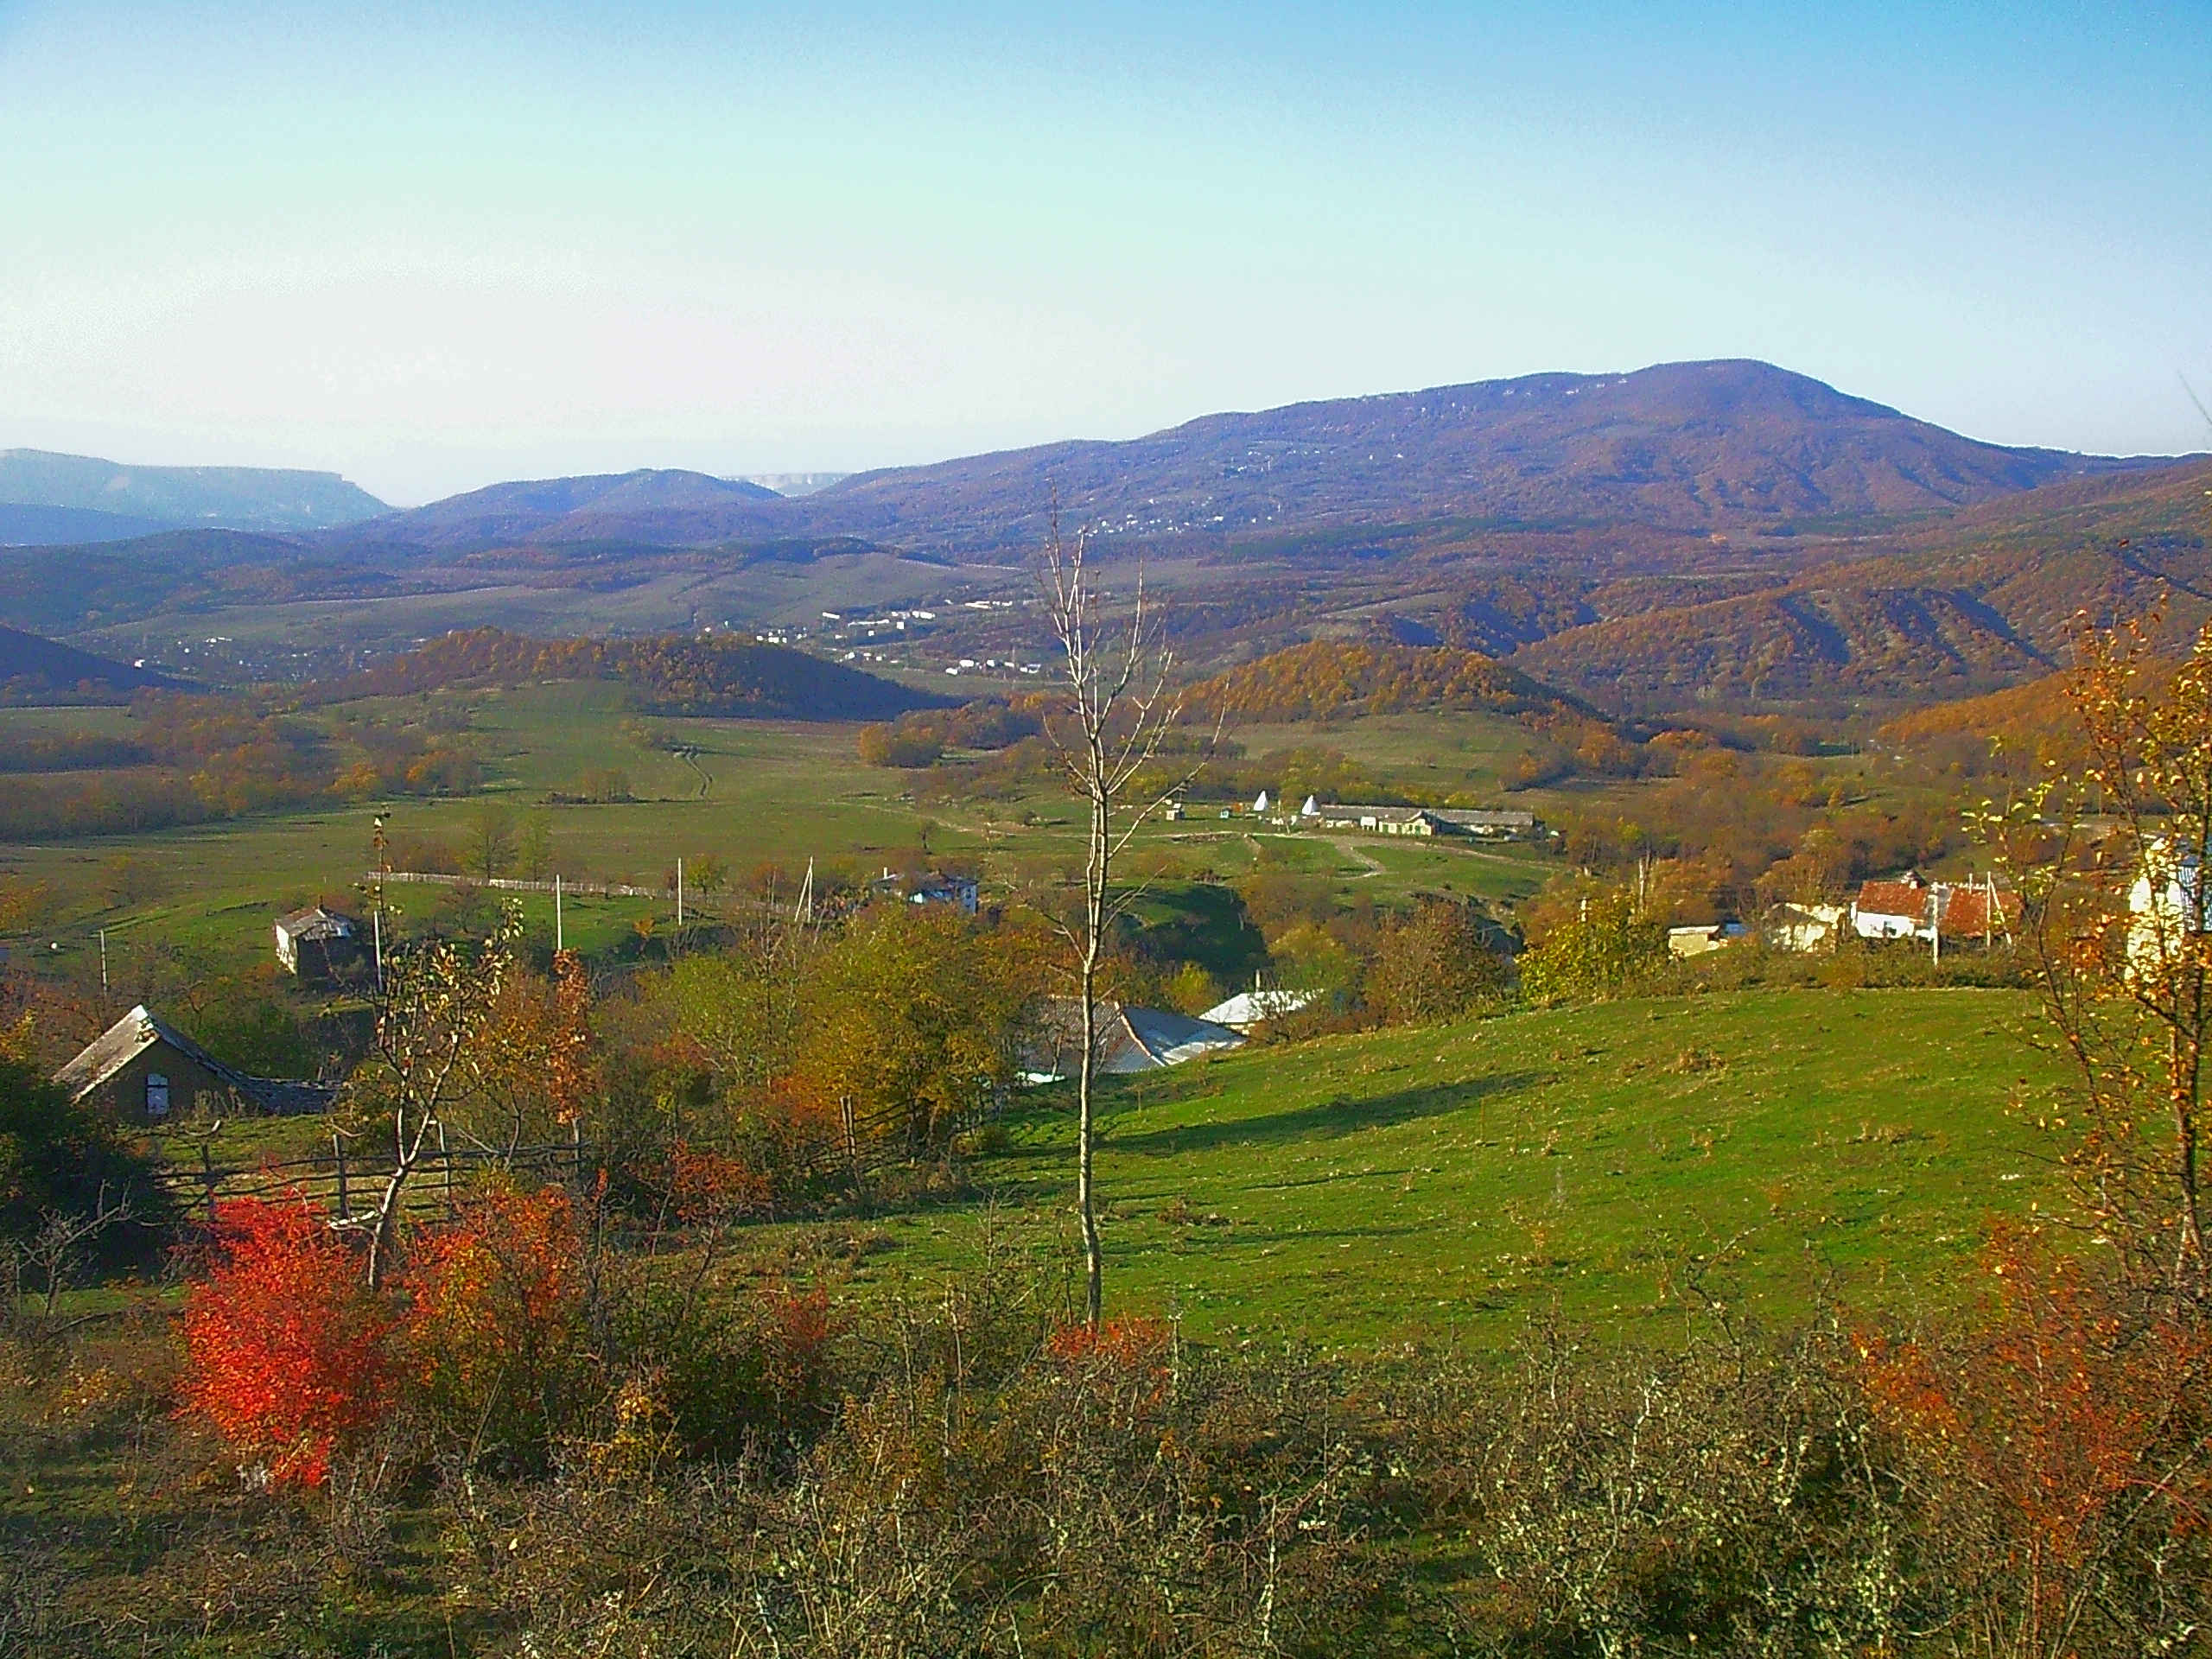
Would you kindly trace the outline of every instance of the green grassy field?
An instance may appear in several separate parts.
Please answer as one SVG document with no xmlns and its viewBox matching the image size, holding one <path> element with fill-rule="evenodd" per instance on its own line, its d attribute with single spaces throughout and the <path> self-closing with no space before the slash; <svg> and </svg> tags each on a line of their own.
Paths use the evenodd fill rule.
<svg viewBox="0 0 2212 1659">
<path fill-rule="evenodd" d="M 1056 880 L 1080 855 L 1069 803 L 1048 786 L 1012 801 L 917 803 L 909 775 L 861 764 L 849 724 L 627 717 L 618 687 L 581 682 L 442 695 L 432 701 L 466 715 L 486 766 L 486 796 L 467 799 L 405 799 L 291 812 L 150 833 L 0 849 L 0 868 L 45 883 L 53 895 L 40 943 L 85 952 L 104 926 L 113 941 L 158 938 L 245 958 L 266 951 L 268 923 L 281 912 L 327 896 L 344 902 L 369 865 L 372 818 L 385 816 L 393 837 L 464 844 L 483 798 L 549 818 L 556 868 L 572 880 L 658 886 L 679 858 L 716 857 L 740 879 L 766 861 L 797 874 L 811 856 L 850 868 L 924 859 L 968 861 L 1004 892 Z M 1341 891 L 1387 899 L 1424 889 L 1512 900 L 1536 891 L 1557 863 L 1538 849 L 1274 831 L 1249 823 L 1198 818 L 1148 825 L 1133 850 L 1129 868 L 1150 879 L 1235 878 L 1266 856 L 1336 879 Z M 628 938 L 641 918 L 671 919 L 663 900 L 585 899 L 567 907 L 568 942 L 594 950 Z M 0 710 L 0 722 L 127 732 L 124 710 Z M 621 771 L 639 799 L 610 804 L 537 804 L 550 792 L 575 792 L 587 770 Z M 1423 721 L 1445 747 L 1501 741 L 1489 716 L 1447 715 Z M 125 855 L 152 869 L 151 896 L 117 902 L 106 872 Z M 551 938 L 550 900 L 522 901 L 531 934 Z M 437 893 L 422 887 L 394 895 L 406 912 L 435 906 Z M 1387 721 L 1399 743 L 1413 741 L 1406 717 Z M 359 712 L 391 712 L 373 700 Z"/>
<path fill-rule="evenodd" d="M 1782 991 L 1646 1001 L 1259 1048 L 1114 1084 L 1099 1158 L 1111 1304 L 1120 1311 L 1179 1315 L 1192 1336 L 1220 1342 L 1289 1337 L 1350 1351 L 1407 1341 L 1498 1343 L 1548 1310 L 1627 1333 L 1698 1305 L 1693 1277 L 1711 1297 L 1776 1319 L 1802 1310 L 1822 1283 L 1862 1305 L 1953 1300 L 1988 1218 L 2052 1200 L 2048 1152 L 2033 1115 L 2057 1081 L 2050 1060 L 2024 1040 L 2035 1009 L 2019 993 L 1956 990 Z M 1071 1137 L 1064 1088 L 1033 1099 L 1014 1128 L 1014 1149 L 976 1165 L 988 1200 L 881 1222 L 893 1247 L 862 1258 L 848 1294 L 861 1306 L 894 1289 L 918 1294 L 1004 1250 L 1047 1269 L 1073 1260 L 1068 1204 Z"/>
</svg>

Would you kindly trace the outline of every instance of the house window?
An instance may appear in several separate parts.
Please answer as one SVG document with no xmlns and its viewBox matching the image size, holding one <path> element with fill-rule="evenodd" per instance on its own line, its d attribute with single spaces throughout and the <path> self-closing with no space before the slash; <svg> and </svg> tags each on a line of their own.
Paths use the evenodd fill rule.
<svg viewBox="0 0 2212 1659">
<path fill-rule="evenodd" d="M 170 1111 L 170 1084 L 166 1075 L 156 1073 L 148 1073 L 145 1081 L 145 1110 L 149 1118 L 164 1116 Z"/>
</svg>

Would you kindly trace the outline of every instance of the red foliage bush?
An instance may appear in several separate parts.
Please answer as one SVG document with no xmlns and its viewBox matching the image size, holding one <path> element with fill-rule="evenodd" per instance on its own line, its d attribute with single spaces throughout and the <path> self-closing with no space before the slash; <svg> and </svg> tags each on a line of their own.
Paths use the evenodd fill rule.
<svg viewBox="0 0 2212 1659">
<path fill-rule="evenodd" d="M 390 1326 L 387 1313 L 364 1289 L 357 1255 L 303 1205 L 241 1200 L 223 1205 L 217 1211 L 212 1270 L 188 1294 L 182 1322 L 188 1363 L 180 1390 L 181 1409 L 213 1425 L 234 1446 L 264 1459 L 272 1484 L 321 1485 L 334 1451 L 348 1438 L 375 1424 L 387 1402 L 383 1345 Z"/>
<path fill-rule="evenodd" d="M 765 1379 L 775 1400 L 783 1407 L 820 1405 L 823 1402 L 831 1374 L 828 1351 L 838 1331 L 824 1290 L 818 1289 L 801 1294 L 772 1289 L 763 1292 L 760 1303 L 761 1357 Z"/>
</svg>

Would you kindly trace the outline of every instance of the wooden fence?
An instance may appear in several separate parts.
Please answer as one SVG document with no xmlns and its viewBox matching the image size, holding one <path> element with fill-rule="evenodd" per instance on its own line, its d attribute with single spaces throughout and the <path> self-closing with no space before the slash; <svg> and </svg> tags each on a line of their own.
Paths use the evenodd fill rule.
<svg viewBox="0 0 2212 1659">
<path fill-rule="evenodd" d="M 170 1145 L 156 1181 L 181 1214 L 207 1220 L 225 1200 L 245 1198 L 302 1201 L 334 1217 L 357 1215 L 378 1203 L 397 1161 L 389 1147 L 372 1151 L 359 1144 L 360 1138 L 340 1132 L 332 1135 L 329 1153 L 249 1162 L 219 1160 L 209 1141 Z M 496 1170 L 578 1185 L 596 1176 L 600 1149 L 582 1136 L 580 1132 L 569 1140 L 507 1149 L 450 1145 L 442 1137 L 422 1154 L 403 1192 L 402 1209 L 410 1217 L 428 1218 L 450 1213 L 480 1173 Z M 902 1111 L 858 1112 L 848 1103 L 825 1139 L 782 1159 L 782 1174 L 812 1190 L 862 1187 L 890 1169 L 915 1165 L 918 1154 L 902 1133 L 906 1120 Z M 1001 1102 L 981 1102 L 944 1129 L 948 1137 L 968 1134 L 999 1116 Z M 716 1138 L 684 1137 L 679 1131 L 672 1138 L 699 1152 L 728 1152 L 734 1148 Z"/>
<path fill-rule="evenodd" d="M 181 1213 L 210 1220 L 219 1203 L 244 1198 L 303 1202 L 334 1216 L 358 1215 L 378 1203 L 397 1161 L 390 1149 L 374 1153 L 346 1144 L 351 1137 L 336 1133 L 329 1153 L 248 1163 L 219 1163 L 208 1141 L 199 1141 L 194 1154 L 179 1160 L 175 1149 L 155 1179 Z M 594 1149 L 588 1142 L 576 1139 L 508 1150 L 435 1144 L 425 1148 L 403 1192 L 402 1208 L 409 1216 L 423 1217 L 450 1213 L 480 1171 L 502 1169 L 551 1180 L 577 1183 L 593 1166 Z"/>
</svg>

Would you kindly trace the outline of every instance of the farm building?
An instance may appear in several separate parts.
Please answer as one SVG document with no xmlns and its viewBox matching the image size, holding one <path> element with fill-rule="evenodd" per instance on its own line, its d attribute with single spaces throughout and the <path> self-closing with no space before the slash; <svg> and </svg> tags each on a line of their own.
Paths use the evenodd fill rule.
<svg viewBox="0 0 2212 1659">
<path fill-rule="evenodd" d="M 1533 813 L 1522 810 L 1395 806 L 1316 802 L 1310 796 L 1299 813 L 1299 822 L 1328 829 L 1360 829 L 1384 834 L 1421 836 L 1464 835 L 1485 839 L 1530 838 L 1541 832 L 1541 824 Z"/>
<path fill-rule="evenodd" d="M 1670 927 L 1666 934 L 1669 954 L 1678 958 L 1688 958 L 1720 950 L 1751 938 L 1751 930 L 1739 921 Z"/>
<path fill-rule="evenodd" d="M 280 917 L 274 925 L 276 954 L 281 965 L 296 976 L 309 979 L 335 977 L 359 960 L 359 929 L 353 919 L 315 905 Z"/>
<path fill-rule="evenodd" d="M 1487 839 L 1531 839 L 1541 830 L 1541 823 L 1532 811 L 1515 810 L 1439 808 L 1431 810 L 1430 815 L 1442 830 Z"/>
<path fill-rule="evenodd" d="M 92 1097 L 118 1122 L 151 1125 L 193 1114 L 289 1115 L 327 1110 L 336 1090 L 334 1085 L 251 1077 L 226 1064 L 141 1006 L 137 1007 L 59 1071 L 53 1079 L 79 1102 Z"/>
<path fill-rule="evenodd" d="M 1425 808 L 1337 804 L 1319 804 L 1313 816 L 1324 829 L 1355 829 L 1395 835 L 1431 836 L 1436 834 L 1437 822 Z"/>
<path fill-rule="evenodd" d="M 1260 989 L 1237 994 L 1205 1011 L 1198 1019 L 1241 1033 L 1262 1021 L 1299 1012 L 1321 1000 L 1325 993 L 1311 990 Z"/>
<path fill-rule="evenodd" d="M 1834 948 L 1847 912 L 1841 905 L 1777 903 L 1771 906 L 1762 919 L 1759 931 L 1767 943 L 1774 948 L 1802 953 Z"/>
</svg>

